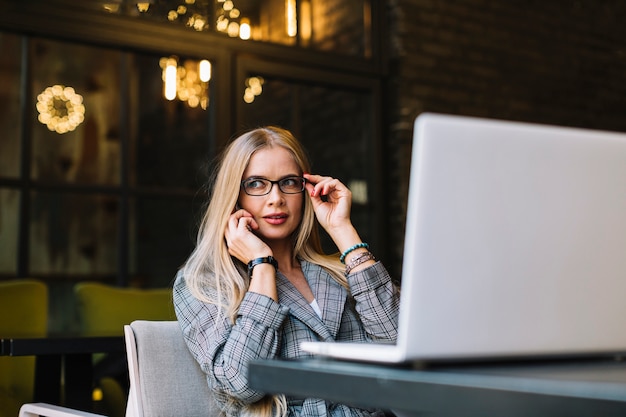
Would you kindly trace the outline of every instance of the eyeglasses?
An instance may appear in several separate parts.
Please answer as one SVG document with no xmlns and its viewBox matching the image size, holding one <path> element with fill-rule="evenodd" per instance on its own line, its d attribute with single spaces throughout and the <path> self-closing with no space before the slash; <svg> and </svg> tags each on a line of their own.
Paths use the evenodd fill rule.
<svg viewBox="0 0 626 417">
<path fill-rule="evenodd" d="M 274 184 L 277 184 L 281 191 L 286 194 L 296 194 L 304 191 L 306 182 L 305 178 L 298 176 L 291 176 L 274 181 L 264 178 L 256 177 L 258 178 L 249 178 L 241 182 L 241 186 L 245 193 L 251 196 L 261 196 L 269 194 Z"/>
</svg>

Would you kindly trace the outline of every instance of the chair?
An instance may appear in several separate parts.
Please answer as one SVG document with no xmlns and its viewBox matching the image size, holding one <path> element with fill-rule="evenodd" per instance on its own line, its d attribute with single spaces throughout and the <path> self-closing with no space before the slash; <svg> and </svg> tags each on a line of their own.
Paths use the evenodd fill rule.
<svg viewBox="0 0 626 417">
<path fill-rule="evenodd" d="M 49 417 L 107 417 L 105 416 L 88 412 L 71 409 L 65 407 L 42 403 L 28 403 L 23 405 L 22 405 L 19 411 L 19 417 L 36 417 L 40 416 Z"/>
<path fill-rule="evenodd" d="M 219 416 L 219 409 L 207 384 L 206 376 L 187 348 L 177 321 L 135 321 L 124 328 L 130 379 L 130 389 L 126 417 L 204 416 Z"/>
<path fill-rule="evenodd" d="M 129 324 L 135 320 L 174 320 L 175 316 L 172 299 L 172 288 L 147 289 L 127 288 L 115 287 L 95 282 L 82 282 L 75 285 L 74 288 L 82 334 L 88 336 L 113 336 L 124 335 L 123 326 Z"/>
<path fill-rule="evenodd" d="M 48 289 L 44 283 L 34 279 L 20 279 L 0 282 L 0 337 L 6 338 L 15 337 L 45 337 L 47 332 L 48 308 Z M 0 417 L 8 416 L 13 417 L 17 414 L 21 404 L 33 400 L 35 357 L 0 357 Z"/>
<path fill-rule="evenodd" d="M 187 348 L 177 321 L 146 321 L 140 320 L 124 326 L 124 329 L 130 380 L 130 390 L 126 413 L 126 417 L 168 417 L 175 416 L 186 417 L 207 416 L 211 417 L 219 415 L 219 409 L 207 384 L 206 376 Z M 48 417 L 104 417 L 99 415 L 41 403 L 24 404 L 18 416 L 25 417 L 43 416 Z"/>
<path fill-rule="evenodd" d="M 78 314 L 82 334 L 88 336 L 122 336 L 124 332 L 123 327 L 135 320 L 175 320 L 171 288 L 145 289 L 115 287 L 96 282 L 81 282 L 74 286 Z M 94 375 L 97 389 L 102 395 L 102 399 L 98 401 L 96 410 L 112 417 L 120 417 L 124 415 L 127 401 L 128 371 L 125 356 L 121 355 L 94 355 Z"/>
</svg>

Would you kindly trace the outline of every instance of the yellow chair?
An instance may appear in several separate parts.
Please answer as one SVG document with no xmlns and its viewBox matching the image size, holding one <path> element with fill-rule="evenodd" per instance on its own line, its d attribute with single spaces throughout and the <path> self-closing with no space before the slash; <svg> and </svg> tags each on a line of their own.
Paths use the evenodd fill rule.
<svg viewBox="0 0 626 417">
<path fill-rule="evenodd" d="M 95 282 L 81 282 L 74 286 L 81 329 L 82 334 L 90 336 L 124 336 L 124 326 L 135 320 L 175 320 L 175 316 L 172 299 L 172 288 L 144 289 L 115 287 Z"/>
<path fill-rule="evenodd" d="M 172 288 L 144 289 L 115 287 L 95 282 L 80 282 L 73 287 L 77 303 L 77 308 L 82 334 L 88 336 L 124 336 L 124 326 L 136 320 L 167 321 L 176 320 L 172 299 Z M 117 356 L 94 355 L 96 384 L 95 399 L 99 401 L 96 410 L 112 417 L 119 417 L 124 415 L 127 401 L 128 373 L 125 356 L 121 354 Z"/>
<path fill-rule="evenodd" d="M 48 290 L 45 283 L 31 279 L 15 280 L 0 282 L 0 337 L 4 338 L 19 337 L 45 337 L 47 333 L 48 307 Z M 7 357 L 1 356 L 0 361 L 0 417 L 17 417 L 21 404 L 33 401 L 35 357 Z"/>
</svg>

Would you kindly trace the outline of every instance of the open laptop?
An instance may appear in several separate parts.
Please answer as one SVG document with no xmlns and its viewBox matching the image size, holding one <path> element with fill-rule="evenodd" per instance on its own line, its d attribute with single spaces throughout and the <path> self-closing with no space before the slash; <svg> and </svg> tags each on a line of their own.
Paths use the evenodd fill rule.
<svg viewBox="0 0 626 417">
<path fill-rule="evenodd" d="M 398 344 L 305 342 L 301 348 L 312 353 L 352 360 L 395 363 L 411 361 L 482 360 L 618 354 L 626 352 L 626 134 L 447 115 L 422 114 L 415 121 L 404 250 Z"/>
</svg>

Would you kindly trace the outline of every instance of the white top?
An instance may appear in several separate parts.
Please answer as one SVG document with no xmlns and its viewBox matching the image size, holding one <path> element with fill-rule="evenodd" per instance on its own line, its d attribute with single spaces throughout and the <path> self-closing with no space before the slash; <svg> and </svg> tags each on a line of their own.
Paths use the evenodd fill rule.
<svg viewBox="0 0 626 417">
<path fill-rule="evenodd" d="M 322 313 L 320 308 L 315 298 L 310 304 L 310 305 L 319 317 L 322 318 Z"/>
</svg>

